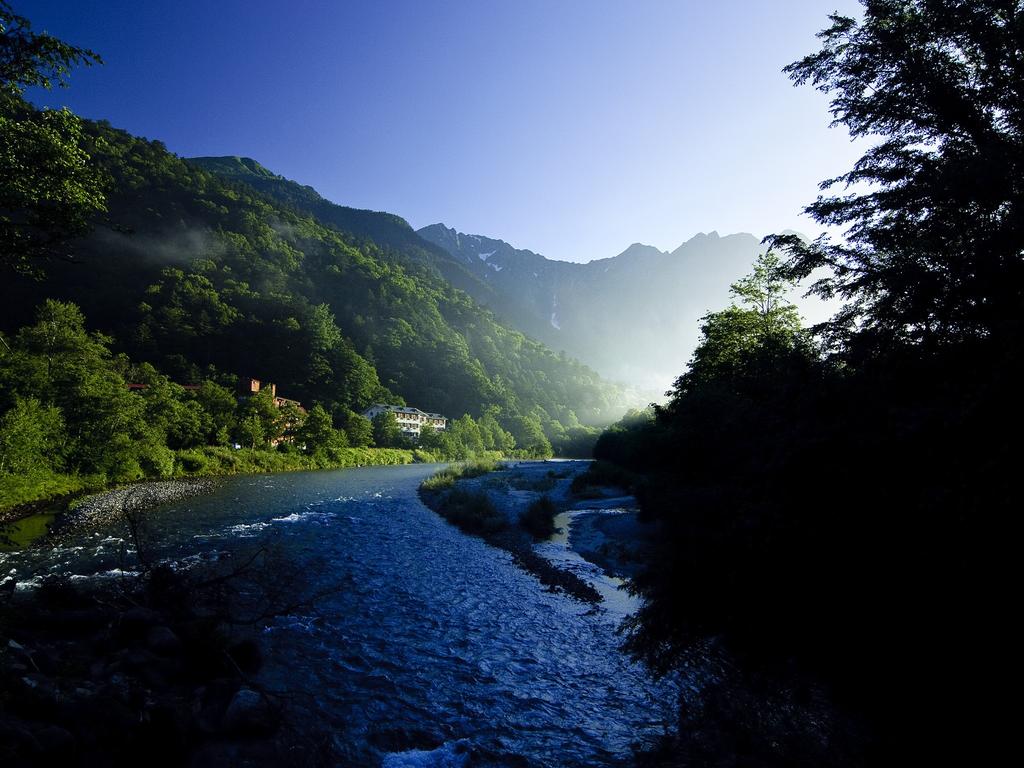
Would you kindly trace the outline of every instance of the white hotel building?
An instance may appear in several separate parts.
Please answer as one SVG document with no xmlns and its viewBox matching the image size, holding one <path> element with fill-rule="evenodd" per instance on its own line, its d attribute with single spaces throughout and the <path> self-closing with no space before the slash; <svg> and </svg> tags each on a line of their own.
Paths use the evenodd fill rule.
<svg viewBox="0 0 1024 768">
<path fill-rule="evenodd" d="M 440 432 L 446 428 L 447 418 L 440 414 L 424 412 L 416 408 L 381 404 L 374 404 L 361 414 L 370 421 L 380 413 L 391 412 L 395 414 L 397 423 L 403 434 L 413 437 L 419 437 L 423 428 L 430 427 Z"/>
</svg>

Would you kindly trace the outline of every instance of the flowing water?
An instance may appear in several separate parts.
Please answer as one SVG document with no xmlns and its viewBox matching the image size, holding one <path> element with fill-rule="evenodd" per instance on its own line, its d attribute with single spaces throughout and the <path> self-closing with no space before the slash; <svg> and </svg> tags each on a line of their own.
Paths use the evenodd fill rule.
<svg viewBox="0 0 1024 768">
<path fill-rule="evenodd" d="M 416 487 L 435 467 L 415 465 L 235 478 L 220 481 L 211 493 L 164 505 L 148 513 L 150 545 L 164 557 L 201 562 L 269 540 L 281 561 L 310 585 L 345 584 L 311 609 L 277 619 L 265 632 L 271 651 L 265 675 L 270 684 L 302 695 L 310 714 L 331 729 L 340 763 L 359 765 L 463 765 L 598 766 L 629 765 L 633 748 L 663 733 L 674 715 L 676 696 L 619 651 L 615 612 L 589 607 L 543 590 L 535 579 L 515 567 L 507 554 L 459 532 L 420 503 Z M 26 589 L 47 573 L 79 578 L 116 577 L 128 566 L 120 523 L 109 521 L 67 526 L 56 538 L 56 546 L 0 555 L 0 581 L 11 577 Z"/>
</svg>

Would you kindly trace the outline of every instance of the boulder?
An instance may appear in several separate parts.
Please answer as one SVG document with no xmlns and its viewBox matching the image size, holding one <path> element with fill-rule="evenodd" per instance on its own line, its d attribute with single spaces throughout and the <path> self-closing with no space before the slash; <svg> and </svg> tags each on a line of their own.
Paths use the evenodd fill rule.
<svg viewBox="0 0 1024 768">
<path fill-rule="evenodd" d="M 146 636 L 146 643 L 148 648 L 156 653 L 166 656 L 171 656 L 176 655 L 181 652 L 182 644 L 176 634 L 169 628 L 161 625 L 152 627 L 148 632 Z"/>
<path fill-rule="evenodd" d="M 42 748 L 28 727 L 17 721 L 0 719 L 0 757 L 4 757 L 4 764 L 8 760 L 17 765 L 19 759 L 25 761 L 36 757 L 42 752 Z"/>
<path fill-rule="evenodd" d="M 236 735 L 259 736 L 266 735 L 276 730 L 279 718 L 277 713 L 262 694 L 247 688 L 241 688 L 234 695 L 225 712 L 222 724 L 225 731 Z"/>
</svg>

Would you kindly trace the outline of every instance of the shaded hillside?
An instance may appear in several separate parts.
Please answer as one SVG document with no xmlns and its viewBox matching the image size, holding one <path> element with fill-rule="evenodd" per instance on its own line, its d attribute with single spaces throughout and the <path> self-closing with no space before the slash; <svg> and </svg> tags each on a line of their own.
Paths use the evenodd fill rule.
<svg viewBox="0 0 1024 768">
<path fill-rule="evenodd" d="M 670 253 L 637 242 L 617 256 L 582 264 L 551 260 L 529 250 L 517 249 L 505 242 L 482 236 L 462 234 L 439 223 L 419 230 L 419 235 L 443 248 L 508 303 L 501 310 L 508 321 L 530 335 L 591 365 L 605 376 L 663 390 L 688 359 L 698 340 L 700 319 L 709 309 L 726 300 L 730 283 L 745 272 L 763 249 L 756 237 L 745 233 L 720 237 L 717 233 L 699 234 Z"/>
<path fill-rule="evenodd" d="M 349 236 L 357 243 L 371 243 L 380 250 L 394 257 L 428 266 L 455 287 L 465 291 L 480 302 L 501 314 L 506 307 L 502 296 L 443 248 L 422 237 L 401 217 L 391 213 L 352 208 L 334 203 L 324 198 L 313 188 L 276 174 L 250 158 L 234 156 L 188 158 L 188 162 L 198 166 L 228 181 L 244 183 L 300 215 L 311 215 L 320 222 Z"/>
<path fill-rule="evenodd" d="M 154 364 L 181 382 L 193 381 L 210 372 L 251 375 L 277 382 L 283 394 L 308 402 L 319 401 L 337 413 L 380 399 L 403 399 L 425 408 L 455 415 L 497 408 L 500 419 L 524 440 L 536 426 L 556 440 L 580 421 L 595 423 L 611 418 L 620 407 L 615 391 L 589 369 L 503 326 L 468 296 L 440 278 L 435 267 L 373 243 L 367 234 L 376 227 L 381 239 L 398 238 L 404 221 L 386 214 L 353 212 L 353 220 L 365 222 L 358 236 L 345 235 L 292 205 L 269 199 L 248 184 L 226 180 L 167 152 L 161 143 L 137 139 L 104 123 L 86 123 L 88 152 L 109 177 L 107 222 L 77 244 L 75 262 L 49 262 L 44 282 L 17 276 L 0 287 L 5 331 L 18 326 L 47 296 L 80 304 L 90 324 L 114 336 L 117 348 Z"/>
<path fill-rule="evenodd" d="M 556 261 L 492 238 L 463 234 L 438 223 L 415 231 L 399 216 L 338 205 L 322 197 L 316 190 L 276 174 L 251 159 L 231 156 L 193 158 L 189 161 L 225 179 L 244 182 L 295 212 L 312 216 L 360 242 L 372 241 L 395 259 L 422 264 L 493 311 L 502 322 L 599 370 L 602 375 L 661 393 L 696 346 L 700 316 L 727 297 L 729 284 L 746 270 L 762 249 L 755 236 L 742 234 L 719 237 L 716 233 L 698 235 L 671 253 L 637 243 L 618 256 L 582 264 Z"/>
</svg>

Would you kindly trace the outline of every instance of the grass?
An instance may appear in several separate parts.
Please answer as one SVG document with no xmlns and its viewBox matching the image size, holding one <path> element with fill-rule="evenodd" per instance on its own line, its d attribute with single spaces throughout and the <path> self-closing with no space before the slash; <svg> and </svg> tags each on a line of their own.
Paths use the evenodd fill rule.
<svg viewBox="0 0 1024 768">
<path fill-rule="evenodd" d="M 85 491 L 100 490 L 105 486 L 105 477 L 96 475 L 67 475 L 44 471 L 40 471 L 22 475 L 0 475 L 0 513 L 51 499 L 56 499 Z"/>
<path fill-rule="evenodd" d="M 243 474 L 352 467 L 357 466 L 407 464 L 417 460 L 413 451 L 401 449 L 373 448 L 344 448 L 332 450 L 329 454 L 312 456 L 297 452 L 285 452 L 251 449 L 234 449 L 222 446 L 209 446 L 177 452 L 174 476 L 179 477 Z"/>
<path fill-rule="evenodd" d="M 510 486 L 518 490 L 524 490 L 542 493 L 553 489 L 557 481 L 553 474 L 549 473 L 548 475 L 540 478 L 517 477 L 510 480 Z"/>
<path fill-rule="evenodd" d="M 484 536 L 496 533 L 509 527 L 507 519 L 494 506 L 485 492 L 468 490 L 454 487 L 458 480 L 479 477 L 499 469 L 503 466 L 494 458 L 487 457 L 452 465 L 441 470 L 422 482 L 420 487 L 421 491 L 434 492 L 440 497 L 432 506 L 447 520 L 467 533 Z"/>
<path fill-rule="evenodd" d="M 572 572 L 559 568 L 532 550 L 531 537 L 540 539 L 549 537 L 555 531 L 554 516 L 557 511 L 548 496 L 541 497 L 530 507 L 516 526 L 511 525 L 507 517 L 495 507 L 485 491 L 480 490 L 472 491 L 456 485 L 457 480 L 467 477 L 476 477 L 500 467 L 495 461 L 448 467 L 421 483 L 422 501 L 449 522 L 468 534 L 478 536 L 490 544 L 509 552 L 518 565 L 536 576 L 546 588 L 561 590 L 575 598 L 590 604 L 600 603 L 601 597 L 594 587 Z M 493 485 L 494 478 L 489 478 L 482 484 Z M 549 480 L 553 483 L 557 476 L 550 472 Z"/>
<path fill-rule="evenodd" d="M 28 546 L 37 539 L 47 534 L 50 526 L 56 518 L 55 513 L 38 513 L 10 523 L 0 525 L 0 551 L 18 550 Z"/>
<path fill-rule="evenodd" d="M 499 462 L 489 457 L 468 462 L 452 465 L 441 470 L 422 482 L 420 488 L 425 491 L 442 491 L 452 488 L 457 480 L 475 478 L 496 470 L 501 466 Z"/>
</svg>

